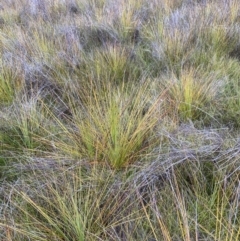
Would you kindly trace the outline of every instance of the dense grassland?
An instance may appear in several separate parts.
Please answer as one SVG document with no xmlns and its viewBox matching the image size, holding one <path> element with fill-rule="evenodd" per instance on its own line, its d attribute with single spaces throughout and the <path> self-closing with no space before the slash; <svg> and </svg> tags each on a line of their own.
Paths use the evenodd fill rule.
<svg viewBox="0 0 240 241">
<path fill-rule="evenodd" d="M 0 5 L 0 240 L 7 241 L 198 241 L 240 241 L 240 41 L 240 5 L 239 0 L 35 0 L 1 0 Z"/>
</svg>

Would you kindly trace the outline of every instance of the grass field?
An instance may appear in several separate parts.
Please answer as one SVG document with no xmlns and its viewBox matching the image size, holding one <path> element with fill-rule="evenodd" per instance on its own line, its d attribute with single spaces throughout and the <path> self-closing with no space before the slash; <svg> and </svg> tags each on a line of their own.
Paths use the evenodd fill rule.
<svg viewBox="0 0 240 241">
<path fill-rule="evenodd" d="M 2 0 L 0 4 L 0 240 L 7 241 L 191 241 L 240 241 L 240 18 L 240 4 L 236 0 L 33 0 Z"/>
</svg>

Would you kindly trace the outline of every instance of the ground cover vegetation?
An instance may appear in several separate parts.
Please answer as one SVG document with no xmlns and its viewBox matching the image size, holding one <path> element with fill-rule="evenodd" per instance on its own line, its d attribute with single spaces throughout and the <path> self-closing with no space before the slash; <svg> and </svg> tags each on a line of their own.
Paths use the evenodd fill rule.
<svg viewBox="0 0 240 241">
<path fill-rule="evenodd" d="M 0 4 L 0 240 L 9 241 L 106 241 L 162 241 L 211 241 L 240 241 L 240 143 L 239 139 L 240 117 L 240 6 L 238 0 L 89 0 L 2 0 Z"/>
</svg>

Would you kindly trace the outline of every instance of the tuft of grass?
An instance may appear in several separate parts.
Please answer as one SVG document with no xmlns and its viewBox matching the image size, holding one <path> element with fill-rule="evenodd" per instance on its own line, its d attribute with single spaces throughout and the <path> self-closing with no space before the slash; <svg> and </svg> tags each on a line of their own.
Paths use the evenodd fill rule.
<svg viewBox="0 0 240 241">
<path fill-rule="evenodd" d="M 58 171 L 62 172 L 61 176 L 52 172 L 42 173 L 41 181 L 39 178 L 39 186 L 31 187 L 31 194 L 25 191 L 20 191 L 16 189 L 12 190 L 14 197 L 9 200 L 10 208 L 15 209 L 16 219 L 13 226 L 11 220 L 6 218 L 1 222 L 0 227 L 7 237 L 18 239 L 40 240 L 44 241 L 51 240 L 112 240 L 114 236 L 120 238 L 121 232 L 119 228 L 125 224 L 124 218 L 127 217 L 130 221 L 135 216 L 134 213 L 129 213 L 129 217 L 123 215 L 129 212 L 128 209 L 135 204 L 131 201 L 130 195 L 123 191 L 124 186 L 120 185 L 115 179 L 116 175 L 113 171 L 99 168 L 90 170 L 85 165 L 72 168 L 68 170 L 58 167 Z"/>
<path fill-rule="evenodd" d="M 33 155 L 43 155 L 43 153 L 47 152 L 52 150 L 51 139 L 60 131 L 56 127 L 55 123 L 53 120 L 53 115 L 41 99 L 33 98 L 28 102 L 23 101 L 18 103 L 15 102 L 11 109 L 17 108 L 13 113 L 8 113 L 5 118 L 11 118 L 11 121 L 4 120 L 1 124 L 1 131 L 0 129 L 1 136 L 2 154 L 5 158 L 10 157 L 16 161 L 17 161 L 19 156 L 24 156 Z"/>
<path fill-rule="evenodd" d="M 194 69 L 190 69 L 182 70 L 179 76 L 173 74 L 171 79 L 167 81 L 165 80 L 164 86 L 168 88 L 168 91 L 171 102 L 173 101 L 181 120 L 185 121 L 189 119 L 191 120 L 195 120 L 205 115 L 204 107 L 211 104 L 214 99 L 214 97 L 217 93 L 217 89 L 218 85 L 217 81 L 214 81 L 214 75 L 209 74 L 209 75 L 205 74 L 199 69 Z"/>
<path fill-rule="evenodd" d="M 60 149 L 64 150 L 67 154 L 75 153 L 83 158 L 86 157 L 93 161 L 101 162 L 106 161 L 112 166 L 117 169 L 135 161 L 151 147 L 154 143 L 154 137 L 149 138 L 155 127 L 158 122 L 164 114 L 158 111 L 160 107 L 158 97 L 150 106 L 148 100 L 148 83 L 143 83 L 141 90 L 135 92 L 131 83 L 121 88 L 108 85 L 106 94 L 95 90 L 89 90 L 90 97 L 84 108 L 84 113 L 81 115 L 81 109 L 73 110 L 73 121 L 76 128 L 74 132 L 69 131 L 69 138 L 73 141 L 74 151 L 69 146 L 62 143 L 57 143 Z"/>
<path fill-rule="evenodd" d="M 0 105 L 4 105 L 6 104 L 8 105 L 12 103 L 15 97 L 17 92 L 20 91 L 21 87 L 21 79 L 18 75 L 17 71 L 15 72 L 11 69 L 6 66 L 2 65 L 1 67 L 0 80 Z"/>
<path fill-rule="evenodd" d="M 103 85 L 108 85 L 108 81 L 113 84 L 119 85 L 121 86 L 123 82 L 139 82 L 145 74 L 146 70 L 141 67 L 142 62 L 140 57 L 136 54 L 134 48 L 115 43 L 116 44 L 112 44 L 107 42 L 104 47 L 91 52 L 88 54 L 81 54 L 82 60 L 79 65 L 80 69 L 76 69 L 77 76 L 84 76 L 82 80 L 87 79 L 93 80 L 99 82 Z"/>
</svg>

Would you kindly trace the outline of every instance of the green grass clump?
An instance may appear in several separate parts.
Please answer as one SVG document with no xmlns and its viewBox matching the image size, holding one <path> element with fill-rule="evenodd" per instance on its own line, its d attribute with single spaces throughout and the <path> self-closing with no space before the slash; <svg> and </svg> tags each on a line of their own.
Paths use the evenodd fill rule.
<svg viewBox="0 0 240 241">
<path fill-rule="evenodd" d="M 142 84 L 141 90 L 135 91 L 132 84 L 123 85 L 121 88 L 110 85 L 105 88 L 106 94 L 100 90 L 96 91 L 91 89 L 87 91 L 90 95 L 86 103 L 81 108 L 73 109 L 73 121 L 76 128 L 74 132 L 69 131 L 69 136 L 72 142 L 68 143 L 55 142 L 60 149 L 65 151 L 69 155 L 74 154 L 82 158 L 88 158 L 92 161 L 101 162 L 106 161 L 115 168 L 120 168 L 128 165 L 136 160 L 154 146 L 158 142 L 150 135 L 154 135 L 154 130 L 159 120 L 163 117 L 164 113 L 159 111 L 159 97 L 151 104 L 148 100 L 149 95 L 148 90 L 149 83 L 147 82 Z"/>
<path fill-rule="evenodd" d="M 165 80 L 164 86 L 168 89 L 170 100 L 174 102 L 174 106 L 176 106 L 179 114 L 180 118 L 185 121 L 189 119 L 194 120 L 204 117 L 205 113 L 204 107 L 211 104 L 211 101 L 214 100 L 214 97 L 217 93 L 217 89 L 216 87 L 218 83 L 214 80 L 212 75 L 207 76 L 203 71 L 196 69 L 190 69 L 188 70 L 182 70 L 179 76 L 171 76 L 169 80 Z"/>
<path fill-rule="evenodd" d="M 7 67 L 3 65 L 1 68 L 0 81 L 0 103 L 3 105 L 8 105 L 12 103 L 15 97 L 17 92 L 20 90 L 21 86 L 21 79 L 18 75 L 17 71 L 15 72 Z"/>
<path fill-rule="evenodd" d="M 158 240 L 175 241 L 180 240 L 193 241 L 238 241 L 240 237 L 239 135 L 240 99 L 239 81 L 240 77 L 239 5 L 238 0 L 201 1 L 185 0 L 140 1 L 134 0 L 78 0 L 74 1 L 20 0 L 2 1 L 0 4 L 0 185 L 0 240 L 13 241 L 40 241 L 105 240 L 114 241 L 133 240 L 154 241 Z"/>
</svg>

